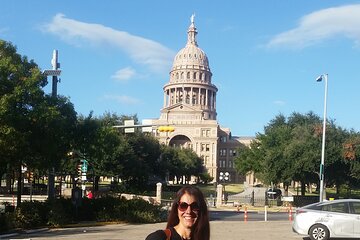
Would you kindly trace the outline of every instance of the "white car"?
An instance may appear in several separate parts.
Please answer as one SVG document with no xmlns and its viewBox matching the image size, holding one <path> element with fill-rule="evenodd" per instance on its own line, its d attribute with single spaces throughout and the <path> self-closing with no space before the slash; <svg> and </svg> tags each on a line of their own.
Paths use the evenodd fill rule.
<svg viewBox="0 0 360 240">
<path fill-rule="evenodd" d="M 360 238 L 360 200 L 356 199 L 339 199 L 341 200 L 325 201 L 316 203 L 305 206 L 296 210 L 292 227 L 293 231 L 301 235 L 307 235 L 313 240 L 326 240 L 330 238 Z"/>
</svg>

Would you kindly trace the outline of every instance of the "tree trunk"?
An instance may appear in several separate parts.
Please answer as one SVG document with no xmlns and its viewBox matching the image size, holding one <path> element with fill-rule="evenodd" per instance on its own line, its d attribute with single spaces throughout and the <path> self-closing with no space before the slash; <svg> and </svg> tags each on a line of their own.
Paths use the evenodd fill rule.
<svg viewBox="0 0 360 240">
<path fill-rule="evenodd" d="M 301 195 L 304 196 L 305 196 L 306 188 L 306 187 L 303 181 L 300 181 L 301 185 Z"/>
<path fill-rule="evenodd" d="M 18 177 L 17 194 L 17 206 L 18 208 L 21 204 L 22 187 L 22 173 L 21 162 L 18 167 Z"/>
<path fill-rule="evenodd" d="M 284 195 L 287 196 L 288 196 L 288 192 L 289 186 L 290 185 L 286 184 L 284 186 Z"/>
<path fill-rule="evenodd" d="M 8 193 L 12 193 L 12 184 L 13 174 L 10 173 L 13 171 L 10 171 L 9 167 L 8 167 L 6 175 L 6 192 Z"/>
<path fill-rule="evenodd" d="M 94 190 L 96 193 L 99 189 L 99 184 L 100 176 L 94 176 Z"/>
</svg>

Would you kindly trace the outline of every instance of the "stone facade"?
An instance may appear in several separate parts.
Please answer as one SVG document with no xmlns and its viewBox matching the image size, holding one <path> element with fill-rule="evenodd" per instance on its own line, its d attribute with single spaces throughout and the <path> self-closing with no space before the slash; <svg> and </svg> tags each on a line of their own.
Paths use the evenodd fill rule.
<svg viewBox="0 0 360 240">
<path fill-rule="evenodd" d="M 237 149 L 242 145 L 248 145 L 252 138 L 232 137 L 229 128 L 221 127 L 217 121 L 216 102 L 217 87 L 212 82 L 212 75 L 209 64 L 208 58 L 204 51 L 198 47 L 196 39 L 197 31 L 194 21 L 193 16 L 187 34 L 188 36 L 186 46 L 178 52 L 174 59 L 173 65 L 170 74 L 170 81 L 163 87 L 164 97 L 164 102 L 159 119 L 152 120 L 152 125 L 167 125 L 175 127 L 173 132 L 164 132 L 156 131 L 154 133 L 161 143 L 172 146 L 178 146 L 191 148 L 203 159 L 203 163 L 209 174 L 213 177 L 215 182 L 220 182 L 219 176 L 220 172 L 228 172 L 230 176 L 229 182 L 243 182 L 246 178 L 237 174 L 234 168 L 234 158 L 237 153 Z"/>
</svg>

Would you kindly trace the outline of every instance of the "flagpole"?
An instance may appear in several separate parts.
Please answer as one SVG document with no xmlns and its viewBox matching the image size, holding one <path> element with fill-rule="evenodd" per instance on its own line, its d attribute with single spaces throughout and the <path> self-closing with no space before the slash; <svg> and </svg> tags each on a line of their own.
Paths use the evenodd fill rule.
<svg viewBox="0 0 360 240">
<path fill-rule="evenodd" d="M 324 197 L 324 171 L 325 153 L 325 149 L 326 129 L 326 119 L 327 113 L 326 115 L 327 108 L 327 104 L 328 78 L 328 74 L 324 74 L 320 76 L 317 81 L 321 81 L 323 78 L 325 82 L 325 86 L 324 105 L 323 126 L 322 145 L 321 159 L 320 170 L 320 192 L 319 201 L 322 202 Z"/>
</svg>

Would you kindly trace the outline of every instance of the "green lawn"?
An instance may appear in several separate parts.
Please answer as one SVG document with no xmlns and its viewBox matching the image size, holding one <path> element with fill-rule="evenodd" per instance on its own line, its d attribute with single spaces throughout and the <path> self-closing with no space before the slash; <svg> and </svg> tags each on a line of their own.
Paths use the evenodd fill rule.
<svg viewBox="0 0 360 240">
<path fill-rule="evenodd" d="M 196 185 L 203 193 L 206 198 L 210 197 L 210 195 L 215 196 L 216 196 L 216 189 L 214 184 L 208 184 L 206 185 L 202 184 L 198 184 L 200 185 Z M 226 184 L 225 187 L 226 193 L 227 191 L 230 195 L 242 192 L 244 188 L 243 185 L 244 184 Z M 165 199 L 171 199 L 175 196 L 175 192 L 170 192 L 164 191 L 162 194 L 162 198 Z"/>
</svg>

